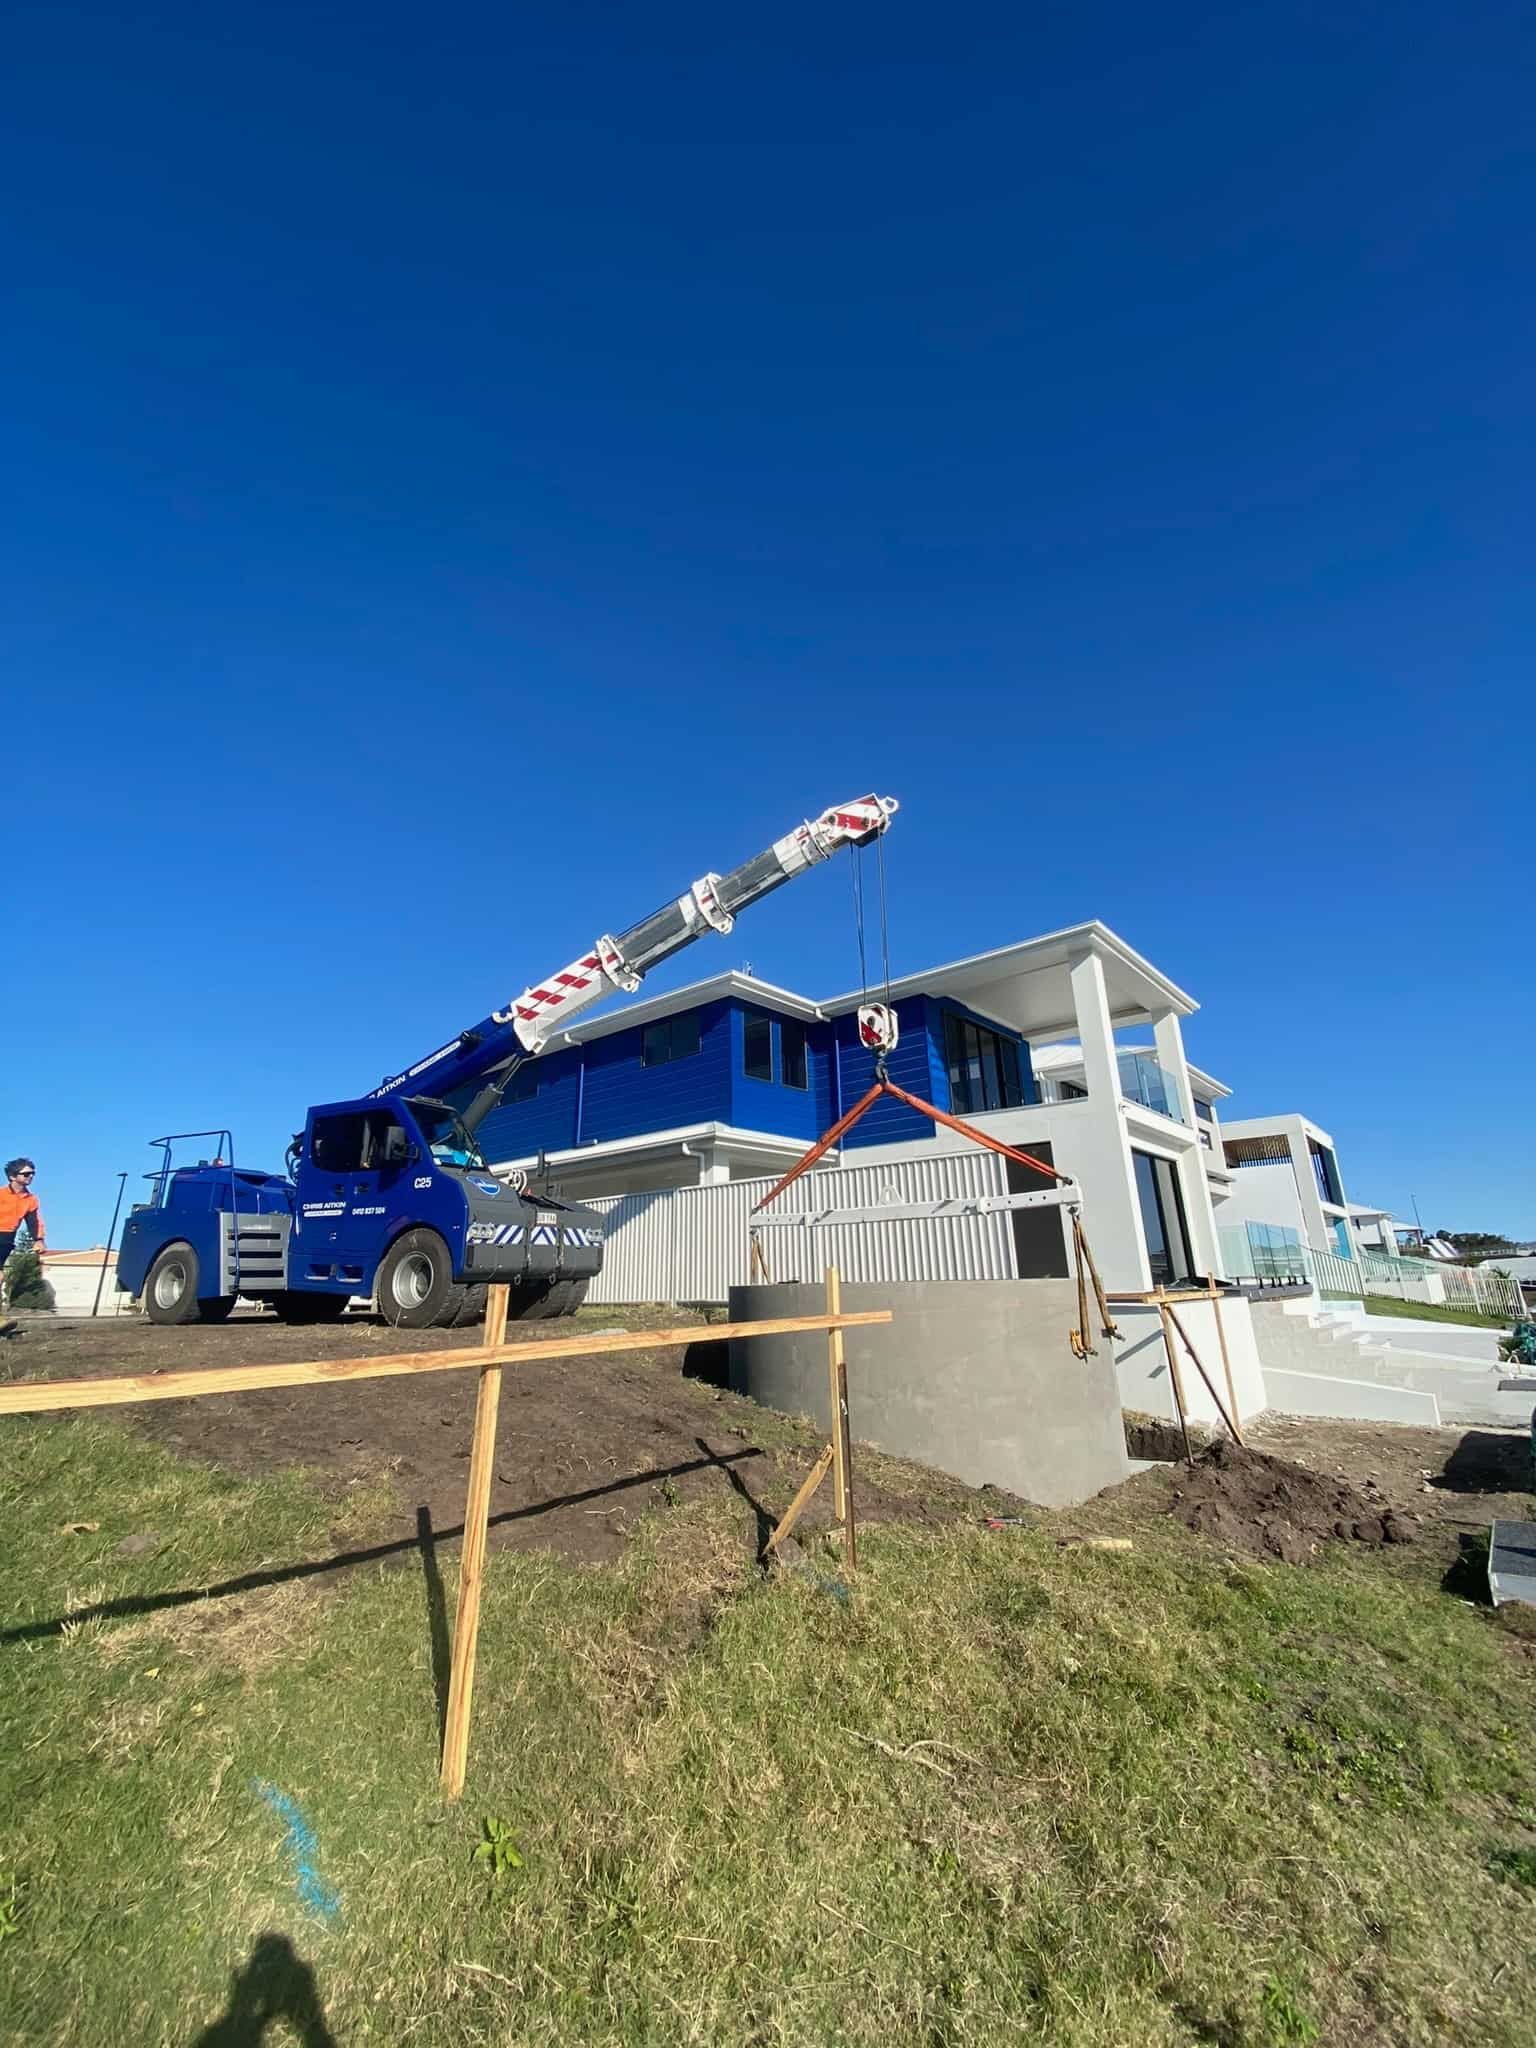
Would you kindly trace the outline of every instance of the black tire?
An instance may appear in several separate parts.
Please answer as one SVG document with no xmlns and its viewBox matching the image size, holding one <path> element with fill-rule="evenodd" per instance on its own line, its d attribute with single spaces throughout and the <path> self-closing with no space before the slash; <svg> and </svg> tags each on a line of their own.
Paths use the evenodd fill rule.
<svg viewBox="0 0 1536 2048">
<path fill-rule="evenodd" d="M 468 1290 L 461 1283 L 451 1286 L 431 1325 L 437 1328 L 454 1328 L 461 1319 Z"/>
<path fill-rule="evenodd" d="M 585 1300 L 590 1282 L 587 1277 L 559 1280 L 552 1287 L 546 1300 L 545 1315 L 550 1319 L 572 1316 Z"/>
<path fill-rule="evenodd" d="M 287 1325 L 309 1325 L 333 1322 L 341 1319 L 349 1304 L 347 1296 L 285 1289 L 272 1296 L 272 1305 L 277 1315 Z"/>
<path fill-rule="evenodd" d="M 510 1287 L 508 1317 L 509 1321 L 529 1321 L 542 1319 L 546 1312 L 546 1304 L 550 1291 L 550 1283 L 541 1279 L 516 1282 Z"/>
<path fill-rule="evenodd" d="M 420 1227 L 407 1230 L 390 1246 L 377 1270 L 374 1293 L 376 1311 L 384 1321 L 396 1327 L 420 1329 L 441 1325 L 445 1310 L 451 1306 L 455 1314 L 462 1291 L 453 1280 L 451 1255 L 445 1242 L 435 1231 Z"/>
<path fill-rule="evenodd" d="M 192 1245 L 185 1241 L 175 1241 L 162 1248 L 153 1261 L 145 1278 L 141 1297 L 145 1314 L 149 1321 L 162 1326 L 192 1324 L 201 1320 L 201 1307 L 197 1292 L 200 1275 L 200 1262 Z"/>
<path fill-rule="evenodd" d="M 485 1314 L 488 1288 L 485 1284 L 464 1286 L 455 1318 L 455 1327 L 463 1327 L 482 1322 Z"/>
</svg>

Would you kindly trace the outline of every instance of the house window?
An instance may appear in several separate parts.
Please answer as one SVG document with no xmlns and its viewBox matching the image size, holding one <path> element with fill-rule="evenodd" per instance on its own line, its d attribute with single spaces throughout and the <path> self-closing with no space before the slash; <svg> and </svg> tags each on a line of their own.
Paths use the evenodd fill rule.
<svg viewBox="0 0 1536 2048">
<path fill-rule="evenodd" d="M 1209 1101 L 1194 1095 L 1193 1102 L 1197 1118 L 1208 1123 L 1214 1121 L 1214 1111 L 1213 1104 Z"/>
<path fill-rule="evenodd" d="M 1194 1267 L 1178 1175 L 1172 1161 L 1135 1150 L 1131 1153 L 1151 1276 L 1154 1285 L 1164 1285 L 1194 1277 Z"/>
<path fill-rule="evenodd" d="M 1086 1087 L 1071 1081 L 1060 1081 L 1058 1085 L 1060 1099 L 1064 1101 L 1071 1100 L 1087 1100 L 1089 1092 Z"/>
<path fill-rule="evenodd" d="M 1025 1100 L 1017 1041 L 946 1011 L 945 1016 L 946 1057 L 952 1109 L 962 1114 L 1021 1106 Z"/>
<path fill-rule="evenodd" d="M 743 1072 L 746 1077 L 768 1082 L 773 1081 L 772 1022 L 769 1017 L 759 1014 L 746 1014 L 743 1020 Z"/>
<path fill-rule="evenodd" d="M 530 1059 L 515 1071 L 506 1088 L 502 1100 L 507 1103 L 516 1103 L 531 1099 L 538 1094 L 540 1083 L 539 1069 L 536 1061 Z"/>
<path fill-rule="evenodd" d="M 691 1010 L 655 1020 L 642 1028 L 641 1062 L 643 1066 L 656 1066 L 697 1055 L 701 1047 L 699 1013 Z"/>
<path fill-rule="evenodd" d="M 782 1086 L 803 1090 L 808 1088 L 807 1035 L 804 1024 L 783 1019 L 780 1024 L 780 1075 Z"/>
<path fill-rule="evenodd" d="M 1342 1206 L 1342 1195 L 1335 1162 L 1331 1153 L 1314 1140 L 1308 1139 L 1309 1148 L 1318 1189 L 1322 1200 L 1335 1205 Z"/>
</svg>

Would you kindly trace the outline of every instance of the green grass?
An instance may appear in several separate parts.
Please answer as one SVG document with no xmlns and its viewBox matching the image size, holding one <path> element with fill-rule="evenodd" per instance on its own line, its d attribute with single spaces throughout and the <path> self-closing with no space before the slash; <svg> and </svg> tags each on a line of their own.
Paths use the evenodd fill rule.
<svg viewBox="0 0 1536 2048">
<path fill-rule="evenodd" d="M 1367 1294 L 1362 1305 L 1369 1313 L 1433 1322 L 1507 1331 L 1511 1326 L 1509 1318 L 1446 1305 L 1400 1301 L 1393 1297 Z"/>
<path fill-rule="evenodd" d="M 619 1567 L 579 1570 L 541 1553 L 492 1555 L 467 1795 L 456 1809 L 438 1800 L 431 1604 L 418 1562 L 142 1614 L 119 1613 L 0 1647 L 0 2041 L 82 2047 L 193 2043 L 227 2010 L 233 1978 L 258 1957 L 213 2044 L 319 2040 L 312 2000 L 340 2044 L 852 2044 L 1124 2044 L 1458 2043 L 1525 2048 L 1536 1994 L 1536 1679 L 1498 1626 L 1392 1556 L 1349 1555 L 1314 1571 L 1236 1563 L 1168 1524 L 1138 1527 L 1131 1553 L 1058 1548 L 1050 1530 L 870 1527 L 850 1598 L 823 1558 L 810 1576 L 758 1577 L 735 1502 L 660 1505 Z M 335 1513 L 294 1478 L 256 1486 L 183 1465 L 115 1424 L 27 1422 L 6 1430 L 0 1510 L 7 1539 L 5 1628 L 206 1584 L 333 1550 Z M 274 1795 L 302 1811 L 318 1895 L 340 1895 L 334 1921 L 302 1902 Z M 164 1547 L 124 1558 L 121 1538 L 148 1529 Z M 261 2032 L 262 1997 L 294 2020 Z"/>
</svg>

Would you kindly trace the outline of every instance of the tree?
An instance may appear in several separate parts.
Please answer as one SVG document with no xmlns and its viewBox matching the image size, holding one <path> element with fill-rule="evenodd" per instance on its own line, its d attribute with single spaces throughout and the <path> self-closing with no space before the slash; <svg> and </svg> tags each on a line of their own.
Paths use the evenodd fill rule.
<svg viewBox="0 0 1536 2048">
<path fill-rule="evenodd" d="M 55 1292 L 44 1275 L 41 1259 L 35 1247 L 29 1246 L 12 1254 L 4 1269 L 4 1280 L 8 1306 L 14 1310 L 53 1310 L 56 1305 Z"/>
<path fill-rule="evenodd" d="M 1442 1231 L 1437 1234 L 1470 1260 L 1511 1255 L 1517 1252 L 1517 1246 L 1502 1234 L 1477 1231 Z"/>
</svg>

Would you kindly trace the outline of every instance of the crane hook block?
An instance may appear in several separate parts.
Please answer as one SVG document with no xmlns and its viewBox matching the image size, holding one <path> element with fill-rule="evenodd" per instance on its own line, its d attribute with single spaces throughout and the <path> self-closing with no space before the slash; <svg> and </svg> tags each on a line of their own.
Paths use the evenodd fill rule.
<svg viewBox="0 0 1536 2048">
<path fill-rule="evenodd" d="M 864 1047 L 881 1055 L 890 1053 L 898 1044 L 899 1028 L 895 1008 L 885 1004 L 875 1003 L 860 1006 L 857 1013 L 857 1025 L 860 1042 Z"/>
</svg>

